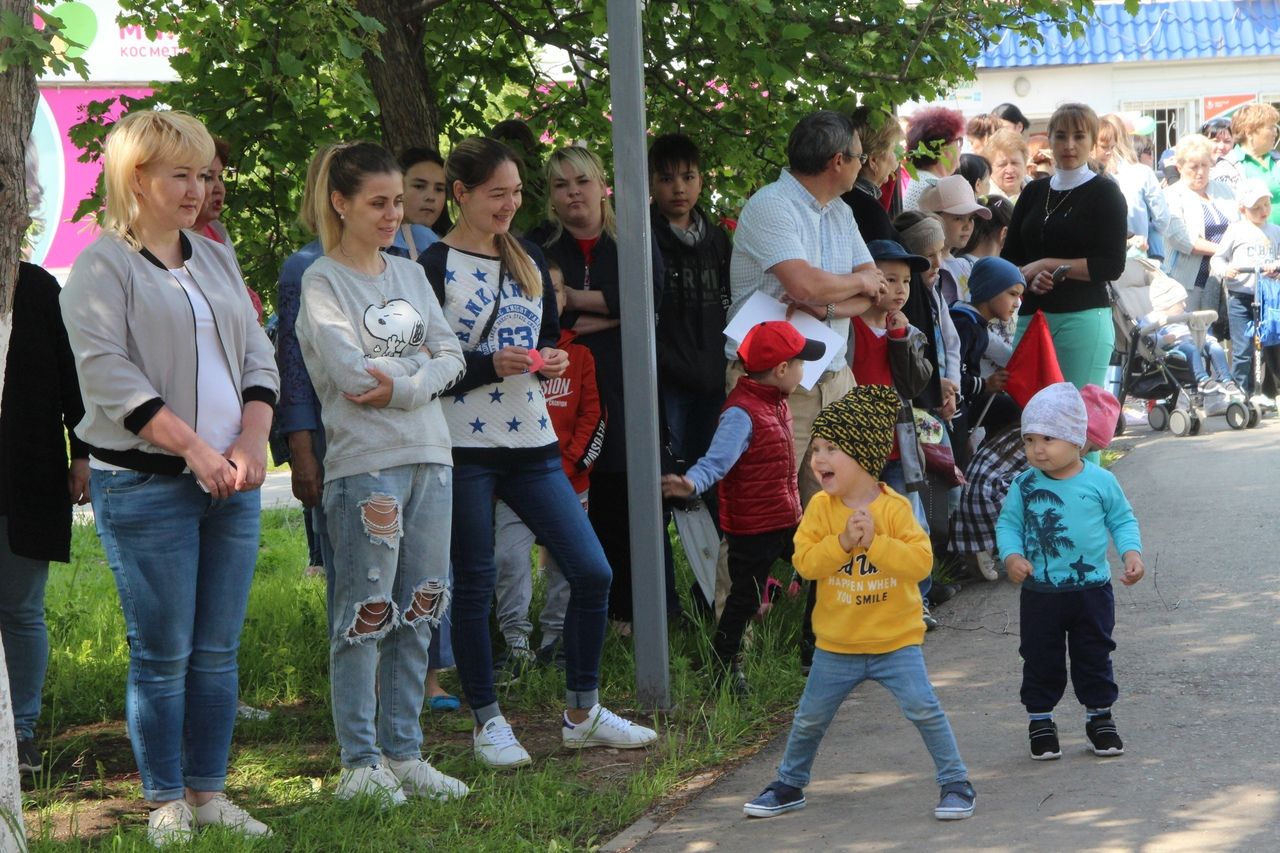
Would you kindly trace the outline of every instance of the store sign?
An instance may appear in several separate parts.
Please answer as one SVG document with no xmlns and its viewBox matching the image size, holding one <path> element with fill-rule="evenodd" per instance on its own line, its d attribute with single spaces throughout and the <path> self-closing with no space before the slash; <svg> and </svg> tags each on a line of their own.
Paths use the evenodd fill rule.
<svg viewBox="0 0 1280 853">
<path fill-rule="evenodd" d="M 90 82 L 144 82 L 176 80 L 176 76 L 169 64 L 169 58 L 183 51 L 174 34 L 158 33 L 154 40 L 149 39 L 141 25 L 120 26 L 116 20 L 120 12 L 118 3 L 113 0 L 74 0 L 55 4 L 41 4 L 41 8 L 62 20 L 68 40 L 79 45 L 68 50 L 70 56 L 83 58 L 87 64 Z M 41 82 L 79 82 L 79 76 L 70 71 L 62 75 L 47 73 L 41 77 Z"/>
<path fill-rule="evenodd" d="M 1204 96 L 1203 101 L 1203 120 L 1206 122 L 1216 118 L 1228 117 L 1240 107 L 1257 101 L 1257 94 L 1240 94 L 1234 95 Z"/>
</svg>

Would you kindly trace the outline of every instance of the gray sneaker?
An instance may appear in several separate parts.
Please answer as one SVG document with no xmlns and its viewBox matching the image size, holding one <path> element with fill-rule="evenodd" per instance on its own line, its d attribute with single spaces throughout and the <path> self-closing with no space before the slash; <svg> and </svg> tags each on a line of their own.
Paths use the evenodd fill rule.
<svg viewBox="0 0 1280 853">
<path fill-rule="evenodd" d="M 957 820 L 971 817 L 975 810 L 976 792 L 970 783 L 966 781 L 949 783 L 941 787 L 939 801 L 934 812 L 935 818 L 939 820 Z"/>
<path fill-rule="evenodd" d="M 42 754 L 40 750 L 32 739 L 18 739 L 17 744 L 18 766 L 19 773 L 39 773 L 42 769 Z"/>
</svg>

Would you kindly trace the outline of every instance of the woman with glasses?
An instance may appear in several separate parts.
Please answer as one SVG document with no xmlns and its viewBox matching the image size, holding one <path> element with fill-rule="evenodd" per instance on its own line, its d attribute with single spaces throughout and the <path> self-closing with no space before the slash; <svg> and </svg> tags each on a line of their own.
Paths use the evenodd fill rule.
<svg viewBox="0 0 1280 853">
<path fill-rule="evenodd" d="M 886 112 L 874 117 L 866 108 L 859 108 L 852 115 L 858 137 L 862 145 L 862 166 L 852 189 L 841 197 L 852 209 L 858 230 L 864 241 L 880 239 L 898 241 L 898 233 L 893 227 L 884 201 L 884 187 L 898 171 L 902 154 L 903 132 L 895 117 Z M 879 126 L 872 126 L 875 120 L 880 120 Z"/>
<path fill-rule="evenodd" d="M 1164 270 L 1183 285 L 1188 293 L 1187 310 L 1217 310 L 1223 319 L 1226 315 L 1222 286 L 1219 279 L 1211 274 L 1209 260 L 1219 247 L 1219 242 L 1228 225 L 1239 217 L 1239 209 L 1232 190 L 1226 184 L 1211 179 L 1216 142 L 1201 134 L 1191 134 L 1179 139 L 1173 155 L 1181 179 L 1165 190 L 1171 214 L 1166 238 L 1167 254 Z"/>
</svg>

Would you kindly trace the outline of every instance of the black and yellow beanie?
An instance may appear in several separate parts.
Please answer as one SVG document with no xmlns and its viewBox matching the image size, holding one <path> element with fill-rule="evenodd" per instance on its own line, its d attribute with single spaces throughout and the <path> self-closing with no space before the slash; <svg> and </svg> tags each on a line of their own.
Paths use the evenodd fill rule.
<svg viewBox="0 0 1280 853">
<path fill-rule="evenodd" d="M 813 425 L 812 436 L 830 441 L 855 460 L 871 476 L 878 479 L 892 450 L 900 398 L 892 387 L 881 385 L 865 385 L 856 387 L 842 398 L 824 407 L 816 417 Z"/>
</svg>

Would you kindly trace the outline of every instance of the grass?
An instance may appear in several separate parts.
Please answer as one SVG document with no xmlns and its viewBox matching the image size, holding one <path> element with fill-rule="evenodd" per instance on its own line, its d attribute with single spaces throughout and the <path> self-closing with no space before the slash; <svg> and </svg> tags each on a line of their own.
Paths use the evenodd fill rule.
<svg viewBox="0 0 1280 853">
<path fill-rule="evenodd" d="M 532 767 L 505 775 L 482 769 L 471 759 L 469 713 L 423 714 L 425 751 L 434 765 L 470 784 L 473 794 L 453 804 L 417 802 L 382 815 L 331 797 L 339 766 L 330 713 L 323 579 L 302 577 L 308 554 L 299 510 L 272 510 L 264 513 L 260 554 L 241 646 L 241 698 L 273 713 L 268 721 L 238 723 L 231 760 L 229 793 L 274 828 L 275 837 L 253 844 L 254 851 L 471 849 L 476 850 L 584 850 L 597 847 L 694 776 L 730 765 L 755 751 L 786 724 L 803 685 L 796 659 L 801 599 L 777 601 L 768 619 L 756 626 L 745 666 L 755 694 L 741 703 L 715 690 L 700 663 L 709 656 L 710 625 L 671 628 L 672 711 L 655 718 L 635 708 L 632 642 L 610 633 L 604 648 L 602 698 L 613 709 L 656 724 L 662 737 L 658 746 L 648 751 L 588 750 L 573 754 L 559 747 L 559 718 L 564 678 L 555 670 L 538 670 L 501 695 L 504 710 L 535 759 Z M 53 565 L 46 597 L 52 656 L 38 736 L 52 766 L 25 792 L 32 851 L 148 850 L 139 779 L 121 720 L 127 661 L 123 624 L 112 578 L 91 526 L 74 530 L 72 565 Z M 197 851 L 243 849 L 246 845 L 230 834 L 203 832 L 190 848 Z M 678 586 L 687 591 L 692 578 L 677 544 Z"/>
</svg>

